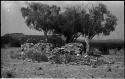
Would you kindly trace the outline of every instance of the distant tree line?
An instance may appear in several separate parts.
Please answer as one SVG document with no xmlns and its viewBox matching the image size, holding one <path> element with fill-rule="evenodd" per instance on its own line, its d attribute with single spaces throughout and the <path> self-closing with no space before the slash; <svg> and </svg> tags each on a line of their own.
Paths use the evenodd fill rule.
<svg viewBox="0 0 125 79">
<path fill-rule="evenodd" d="M 25 39 L 23 36 L 22 38 L 23 34 L 19 33 L 15 33 L 13 34 L 5 34 L 5 35 L 1 37 L 1 47 L 7 47 L 5 46 L 12 47 L 20 47 L 21 43 L 23 43 L 23 39 L 24 41 Z"/>
<path fill-rule="evenodd" d="M 27 43 L 31 43 L 35 44 L 40 42 L 42 40 L 44 43 L 45 41 L 45 37 L 40 35 L 25 35 L 21 33 L 9 33 L 11 34 L 6 34 L 1 37 L 1 48 L 8 47 L 20 47 L 21 45 L 22 44 Z M 61 36 L 55 35 L 56 36 L 50 35 L 48 36 L 49 38 L 48 42 L 50 43 L 54 43 L 52 44 L 59 46 L 64 45 L 65 42 L 59 37 Z"/>
</svg>

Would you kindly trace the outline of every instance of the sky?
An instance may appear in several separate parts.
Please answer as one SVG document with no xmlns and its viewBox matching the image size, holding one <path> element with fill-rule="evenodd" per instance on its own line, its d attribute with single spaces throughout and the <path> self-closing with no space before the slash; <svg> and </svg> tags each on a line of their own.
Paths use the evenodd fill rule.
<svg viewBox="0 0 125 79">
<path fill-rule="evenodd" d="M 23 18 L 20 11 L 21 7 L 25 6 L 25 1 L 1 1 L 1 36 L 7 33 L 22 33 L 28 35 L 43 35 L 43 32 L 39 32 L 35 30 L 32 30 L 27 27 Z M 118 25 L 116 27 L 115 31 L 113 32 L 108 36 L 98 36 L 100 37 L 95 36 L 94 39 L 124 39 L 124 1 L 36 1 L 34 2 L 39 2 L 50 5 L 54 4 L 58 6 L 63 7 L 74 5 L 83 5 L 83 4 L 87 6 L 89 6 L 91 4 L 96 4 L 100 2 L 105 4 L 111 12 L 112 13 L 118 18 Z"/>
</svg>

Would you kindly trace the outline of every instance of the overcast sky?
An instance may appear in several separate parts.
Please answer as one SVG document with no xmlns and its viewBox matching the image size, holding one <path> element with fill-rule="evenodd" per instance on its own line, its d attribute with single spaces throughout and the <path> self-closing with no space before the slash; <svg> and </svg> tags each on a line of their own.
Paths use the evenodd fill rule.
<svg viewBox="0 0 125 79">
<path fill-rule="evenodd" d="M 20 9 L 23 6 L 25 6 L 25 2 L 23 1 L 1 1 L 1 35 L 3 35 L 7 33 L 23 33 L 29 35 L 41 35 L 44 33 L 36 31 L 35 30 L 31 30 L 27 27 L 21 14 Z M 118 20 L 118 24 L 115 31 L 110 34 L 112 35 L 105 37 L 99 37 L 101 38 L 97 37 L 100 39 L 124 39 L 124 2 L 122 1 L 99 1 L 107 5 L 108 9 L 114 14 L 117 16 Z M 95 1 L 97 2 L 93 1 L 38 1 L 40 2 L 51 5 L 51 4 L 55 4 L 62 7 L 73 5 L 83 4 L 84 3 L 86 5 L 90 5 L 91 3 L 96 4 L 99 2 Z"/>
</svg>

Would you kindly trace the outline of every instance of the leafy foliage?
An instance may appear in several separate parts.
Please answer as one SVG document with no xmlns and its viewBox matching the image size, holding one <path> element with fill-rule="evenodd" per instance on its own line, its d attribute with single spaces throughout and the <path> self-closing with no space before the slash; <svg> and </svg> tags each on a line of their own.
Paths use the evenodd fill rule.
<svg viewBox="0 0 125 79">
<path fill-rule="evenodd" d="M 21 9 L 22 15 L 24 18 L 26 23 L 29 28 L 34 29 L 40 31 L 44 31 L 44 33 L 47 40 L 48 38 L 47 37 L 47 33 L 48 31 L 52 31 L 53 29 L 53 27 L 52 27 L 54 24 L 53 19 L 59 14 L 60 8 L 54 5 L 50 6 L 45 4 L 35 3 L 28 3 L 27 5 L 29 6 L 25 7 L 22 7 Z"/>
<path fill-rule="evenodd" d="M 37 3 L 28 3 L 28 6 L 25 8 L 21 8 L 22 15 L 24 18 L 26 22 L 26 23 L 30 28 L 35 29 L 39 31 L 44 31 L 45 37 L 47 37 L 47 33 L 48 31 L 52 31 L 53 33 L 60 34 L 64 35 L 67 39 L 66 40 L 67 42 L 71 42 L 79 37 L 81 34 L 86 38 L 92 39 L 95 35 L 103 34 L 104 35 L 109 35 L 111 31 L 114 31 L 117 24 L 117 17 L 110 12 L 107 7 L 107 6 L 101 3 L 100 2 L 97 6 L 93 6 L 87 10 L 83 7 L 85 6 L 74 6 L 65 8 L 65 10 L 61 12 L 61 8 L 56 6 L 56 5 L 49 6 L 49 5 Z"/>
<path fill-rule="evenodd" d="M 58 32 L 62 34 L 67 37 L 67 42 L 70 42 L 74 40 L 72 39 L 78 38 L 81 34 L 85 36 L 85 39 L 87 36 L 90 40 L 91 39 L 96 35 L 102 34 L 105 35 L 109 35 L 111 31 L 114 31 L 117 24 L 117 17 L 111 13 L 110 12 L 106 6 L 104 4 L 100 3 L 99 5 L 95 6 L 92 7 L 88 9 L 88 11 L 80 6 L 75 6 L 66 8 L 64 12 L 60 14 L 59 19 L 60 17 L 59 21 L 62 21 L 58 23 L 61 23 L 56 27 L 59 29 L 55 29 L 57 32 L 58 34 Z"/>
</svg>

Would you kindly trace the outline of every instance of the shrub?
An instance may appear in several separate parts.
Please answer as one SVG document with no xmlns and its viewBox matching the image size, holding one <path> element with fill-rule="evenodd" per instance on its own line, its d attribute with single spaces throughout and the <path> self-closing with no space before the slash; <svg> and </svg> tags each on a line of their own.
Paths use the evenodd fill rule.
<svg viewBox="0 0 125 79">
<path fill-rule="evenodd" d="M 23 59 L 23 61 L 26 57 L 24 53 L 23 55 L 24 52 L 19 51 L 13 52 L 15 51 L 10 51 L 10 55 L 11 59 Z"/>
<path fill-rule="evenodd" d="M 28 48 L 28 50 L 24 51 L 20 51 L 18 50 L 17 52 L 11 51 L 10 56 L 12 59 L 24 59 L 22 60 L 28 59 L 26 58 L 33 60 L 31 61 L 35 61 L 42 62 L 40 61 L 48 62 L 48 57 L 40 51 L 36 50 L 33 48 Z"/>
<path fill-rule="evenodd" d="M 26 58 L 33 59 L 31 60 L 35 61 L 42 62 L 40 61 L 48 62 L 48 58 L 44 53 L 43 55 L 40 51 L 36 51 L 35 49 L 31 49 L 29 50 L 25 53 L 26 57 Z"/>
</svg>

